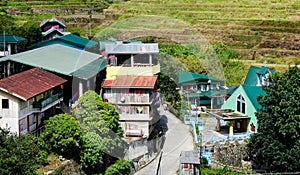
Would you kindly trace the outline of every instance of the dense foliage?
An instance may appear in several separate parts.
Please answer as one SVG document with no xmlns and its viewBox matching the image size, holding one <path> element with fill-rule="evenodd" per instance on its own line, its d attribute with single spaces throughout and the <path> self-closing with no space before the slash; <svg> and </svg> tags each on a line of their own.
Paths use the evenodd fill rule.
<svg viewBox="0 0 300 175">
<path fill-rule="evenodd" d="M 79 98 L 78 106 L 72 115 L 66 114 L 60 114 L 50 118 L 45 123 L 45 130 L 41 136 L 42 141 L 40 142 L 44 149 L 69 159 L 73 159 L 78 163 L 80 168 L 89 174 L 96 174 L 100 172 L 104 172 L 106 168 L 115 162 L 117 158 L 123 156 L 124 152 L 122 148 L 122 143 L 120 135 L 122 135 L 122 130 L 119 124 L 119 114 L 113 105 L 102 101 L 101 97 L 93 91 L 88 91 Z"/>
<path fill-rule="evenodd" d="M 44 142 L 44 149 L 49 151 L 54 152 L 65 157 L 69 159 L 73 159 L 78 160 L 79 158 L 79 153 L 81 149 L 82 141 L 82 130 L 79 124 L 79 123 L 74 117 L 67 114 L 60 114 L 49 118 L 49 120 L 45 121 L 45 131 L 42 133 L 41 138 Z"/>
<path fill-rule="evenodd" d="M 26 135 L 18 136 L 14 134 L 0 128 L 0 174 L 5 175 L 18 175 L 22 174 L 31 175 L 35 174 L 36 169 L 47 162 L 46 155 L 47 155 L 41 148 L 38 143 L 38 138 L 31 135 Z"/>
<path fill-rule="evenodd" d="M 106 175 L 125 175 L 130 174 L 131 171 L 132 161 L 127 161 L 123 159 L 119 159 L 118 161 L 106 169 L 105 174 Z"/>
<path fill-rule="evenodd" d="M 296 67 L 290 67 L 288 71 L 284 73 L 277 73 L 269 77 L 270 85 L 263 87 L 266 91 L 266 95 L 259 98 L 259 102 L 263 107 L 256 114 L 258 121 L 258 133 L 254 135 L 251 138 L 249 145 L 251 159 L 257 163 L 261 168 L 265 168 L 273 172 L 300 172 L 300 95 L 300 69 Z"/>
</svg>

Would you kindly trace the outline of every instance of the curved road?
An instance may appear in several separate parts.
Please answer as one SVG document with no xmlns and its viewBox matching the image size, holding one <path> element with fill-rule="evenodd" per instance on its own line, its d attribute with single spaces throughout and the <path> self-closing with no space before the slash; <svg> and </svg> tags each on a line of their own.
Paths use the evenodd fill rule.
<svg viewBox="0 0 300 175">
<path fill-rule="evenodd" d="M 160 169 L 158 174 L 163 175 L 175 175 L 178 170 L 179 166 L 179 158 L 181 151 L 189 151 L 194 150 L 194 143 L 191 131 L 190 133 L 191 126 L 185 124 L 168 111 L 165 111 L 163 115 L 162 120 L 166 120 L 166 125 L 167 123 L 166 139 L 162 150 L 163 152 L 161 160 Z M 156 175 L 158 165 L 159 161 L 159 156 L 148 165 L 142 169 L 135 173 L 135 175 Z"/>
</svg>

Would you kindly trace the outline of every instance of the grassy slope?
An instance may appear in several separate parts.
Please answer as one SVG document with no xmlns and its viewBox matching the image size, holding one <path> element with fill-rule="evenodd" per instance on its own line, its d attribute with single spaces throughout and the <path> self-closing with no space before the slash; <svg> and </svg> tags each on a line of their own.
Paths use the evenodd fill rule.
<svg viewBox="0 0 300 175">
<path fill-rule="evenodd" d="M 283 64 L 292 64 L 296 62 L 300 63 L 300 0 L 264 0 L 260 1 L 236 0 L 227 1 L 215 0 L 133 0 L 124 2 L 118 1 L 103 12 L 102 12 L 105 7 L 100 1 L 86 0 L 48 1 L 44 0 L 40 1 L 31 0 L 27 1 L 10 1 L 0 8 L 4 9 L 14 16 L 16 20 L 20 25 L 29 20 L 41 21 L 42 19 L 56 16 L 65 20 L 70 32 L 77 32 L 86 37 L 91 35 L 94 36 L 101 35 L 102 29 L 106 26 L 112 26 L 107 30 L 115 35 L 114 30 L 117 29 L 121 38 L 135 38 L 146 35 L 154 35 L 160 37 L 162 41 L 171 40 L 180 43 L 192 42 L 203 43 L 207 46 L 216 42 L 223 41 L 243 55 L 242 59 L 251 60 L 244 62 L 246 68 L 254 64 L 261 63 L 266 59 L 268 63 Z M 285 70 L 287 66 L 281 66 L 271 65 L 278 70 Z M 134 17 L 134 20 L 123 20 L 129 17 Z"/>
<path fill-rule="evenodd" d="M 300 1 L 281 0 L 263 1 L 258 1 L 238 0 L 232 1 L 210 0 L 134 0 L 129 1 L 131 2 L 121 3 L 112 7 L 112 9 L 117 9 L 121 11 L 122 15 L 126 14 L 130 16 L 137 15 L 160 15 L 167 16 L 187 21 L 212 43 L 222 40 L 228 43 L 232 47 L 241 53 L 245 53 L 248 57 L 252 57 L 255 50 L 257 55 L 260 55 L 272 57 L 285 56 L 291 55 L 296 57 L 300 57 L 300 34 L 300 15 Z"/>
</svg>

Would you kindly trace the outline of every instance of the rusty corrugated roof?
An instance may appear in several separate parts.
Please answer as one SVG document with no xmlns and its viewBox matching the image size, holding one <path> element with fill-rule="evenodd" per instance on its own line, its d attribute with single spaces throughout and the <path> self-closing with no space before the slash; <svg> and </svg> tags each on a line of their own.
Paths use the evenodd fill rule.
<svg viewBox="0 0 300 175">
<path fill-rule="evenodd" d="M 116 88 L 154 88 L 157 78 L 157 76 L 117 76 L 116 79 L 112 80 L 105 80 L 102 87 L 107 88 L 107 87 Z"/>
<path fill-rule="evenodd" d="M 58 76 L 44 70 L 40 68 L 34 68 L 27 71 L 22 72 L 0 80 L 0 90 L 4 91 L 15 96 L 24 100 L 27 100 L 39 94 L 55 87 L 62 84 L 68 80 L 66 80 Z"/>
</svg>

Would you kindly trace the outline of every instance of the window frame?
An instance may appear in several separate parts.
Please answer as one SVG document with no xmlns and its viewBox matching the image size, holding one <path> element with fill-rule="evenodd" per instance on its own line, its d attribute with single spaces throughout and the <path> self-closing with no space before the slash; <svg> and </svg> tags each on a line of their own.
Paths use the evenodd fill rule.
<svg viewBox="0 0 300 175">
<path fill-rule="evenodd" d="M 244 114 L 246 113 L 246 101 L 242 94 L 239 94 L 236 99 L 236 111 L 237 111 Z"/>
<path fill-rule="evenodd" d="M 9 109 L 9 99 L 2 99 L 2 109 Z"/>
</svg>

